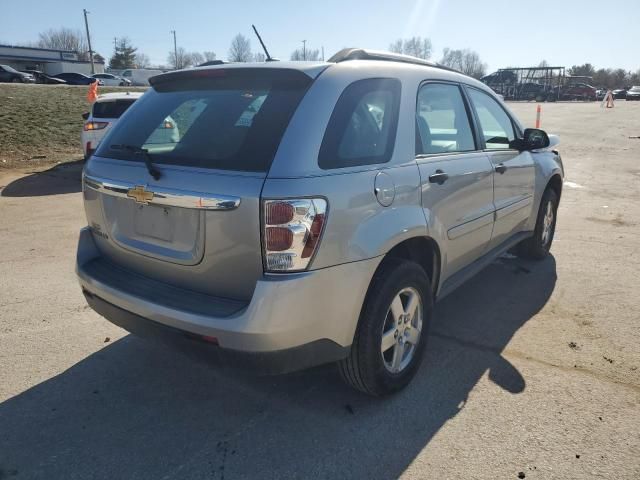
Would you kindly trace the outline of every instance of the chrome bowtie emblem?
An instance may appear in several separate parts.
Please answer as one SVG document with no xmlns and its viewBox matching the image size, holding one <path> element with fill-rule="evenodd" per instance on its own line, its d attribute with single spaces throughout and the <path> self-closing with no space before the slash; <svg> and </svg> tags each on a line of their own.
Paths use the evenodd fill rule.
<svg viewBox="0 0 640 480">
<path fill-rule="evenodd" d="M 143 204 L 148 204 L 154 197 L 154 192 L 145 190 L 144 186 L 139 185 L 127 191 L 127 197 L 134 199 L 136 203 Z"/>
</svg>

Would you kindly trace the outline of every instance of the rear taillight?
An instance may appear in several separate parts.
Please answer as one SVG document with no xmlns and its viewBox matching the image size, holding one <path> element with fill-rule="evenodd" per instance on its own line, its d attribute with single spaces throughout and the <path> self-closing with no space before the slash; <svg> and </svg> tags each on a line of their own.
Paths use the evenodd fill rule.
<svg viewBox="0 0 640 480">
<path fill-rule="evenodd" d="M 87 131 L 96 130 L 100 130 L 106 128 L 109 123 L 110 122 L 99 122 L 89 121 L 91 122 L 86 122 L 84 125 L 84 130 Z"/>
<path fill-rule="evenodd" d="M 327 202 L 319 197 L 309 199 L 298 199 L 266 200 L 263 204 L 263 255 L 266 272 L 288 272 L 306 270 L 318 246 L 326 218 Z"/>
</svg>

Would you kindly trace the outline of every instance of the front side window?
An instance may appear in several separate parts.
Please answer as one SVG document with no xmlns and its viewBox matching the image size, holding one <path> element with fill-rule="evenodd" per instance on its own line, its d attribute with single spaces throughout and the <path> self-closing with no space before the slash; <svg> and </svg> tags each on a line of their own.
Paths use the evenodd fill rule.
<svg viewBox="0 0 640 480">
<path fill-rule="evenodd" d="M 480 129 L 484 139 L 487 150 L 505 149 L 509 149 L 511 144 L 515 139 L 515 133 L 511 119 L 497 101 L 485 93 L 475 89 L 469 88 L 468 92 L 478 117 Z"/>
<path fill-rule="evenodd" d="M 174 79 L 154 82 L 153 88 L 140 98 L 101 143 L 96 155 L 104 157 L 143 162 L 143 157 L 135 152 L 146 149 L 155 163 L 227 170 L 263 172 L 268 170 L 290 119 L 311 82 L 308 76 L 300 72 L 277 69 L 272 70 L 243 68 L 200 72 L 196 71 L 173 75 Z"/>
<path fill-rule="evenodd" d="M 416 155 L 472 151 L 476 149 L 469 118 L 459 87 L 455 85 L 431 83 L 422 86 L 419 90 L 416 109 Z"/>
<path fill-rule="evenodd" d="M 318 163 L 321 169 L 334 169 L 382 163 L 388 162 L 391 158 L 394 146 L 398 120 L 401 85 L 397 79 L 367 79 L 352 83 L 342 93 L 332 113 L 320 150 Z"/>
</svg>

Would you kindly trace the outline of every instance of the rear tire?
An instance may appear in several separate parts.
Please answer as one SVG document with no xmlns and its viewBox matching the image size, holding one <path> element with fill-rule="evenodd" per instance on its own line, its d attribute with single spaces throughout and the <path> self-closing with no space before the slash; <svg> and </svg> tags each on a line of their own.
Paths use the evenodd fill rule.
<svg viewBox="0 0 640 480">
<path fill-rule="evenodd" d="M 433 301 L 429 279 L 422 267 L 414 262 L 397 259 L 385 259 L 386 263 L 379 268 L 373 279 L 365 300 L 349 356 L 338 364 L 342 379 L 352 387 L 372 396 L 389 395 L 402 389 L 410 382 L 420 366 L 426 344 L 433 308 Z"/>
<path fill-rule="evenodd" d="M 518 245 L 516 252 L 518 256 L 525 258 L 540 260 L 545 258 L 548 254 L 552 244 L 555 231 L 558 204 L 559 202 L 557 194 L 551 188 L 547 188 L 543 195 L 537 217 L 536 224 L 533 236 L 525 240 Z"/>
</svg>

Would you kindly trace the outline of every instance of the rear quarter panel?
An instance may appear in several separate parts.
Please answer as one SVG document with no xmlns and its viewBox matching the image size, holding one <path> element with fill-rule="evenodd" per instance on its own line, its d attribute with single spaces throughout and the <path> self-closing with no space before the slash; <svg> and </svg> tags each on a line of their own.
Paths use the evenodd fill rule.
<svg viewBox="0 0 640 480">
<path fill-rule="evenodd" d="M 420 202 L 420 179 L 415 157 L 415 105 L 418 80 L 405 72 L 391 70 L 380 62 L 372 62 L 364 68 L 362 62 L 347 62 L 328 68 L 317 78 L 297 109 L 283 138 L 263 189 L 262 198 L 278 198 L 319 196 L 328 199 L 328 215 L 319 249 L 310 268 L 315 269 L 371 258 L 385 254 L 398 243 L 408 238 L 428 235 L 425 216 Z M 353 82 L 365 78 L 398 78 L 402 81 L 401 104 L 395 146 L 391 160 L 384 164 L 324 170 L 318 166 L 318 153 L 333 109 L 343 90 Z M 375 177 L 382 170 L 392 177 L 395 187 L 395 197 L 391 206 L 385 207 L 378 203 L 374 190 Z"/>
</svg>

